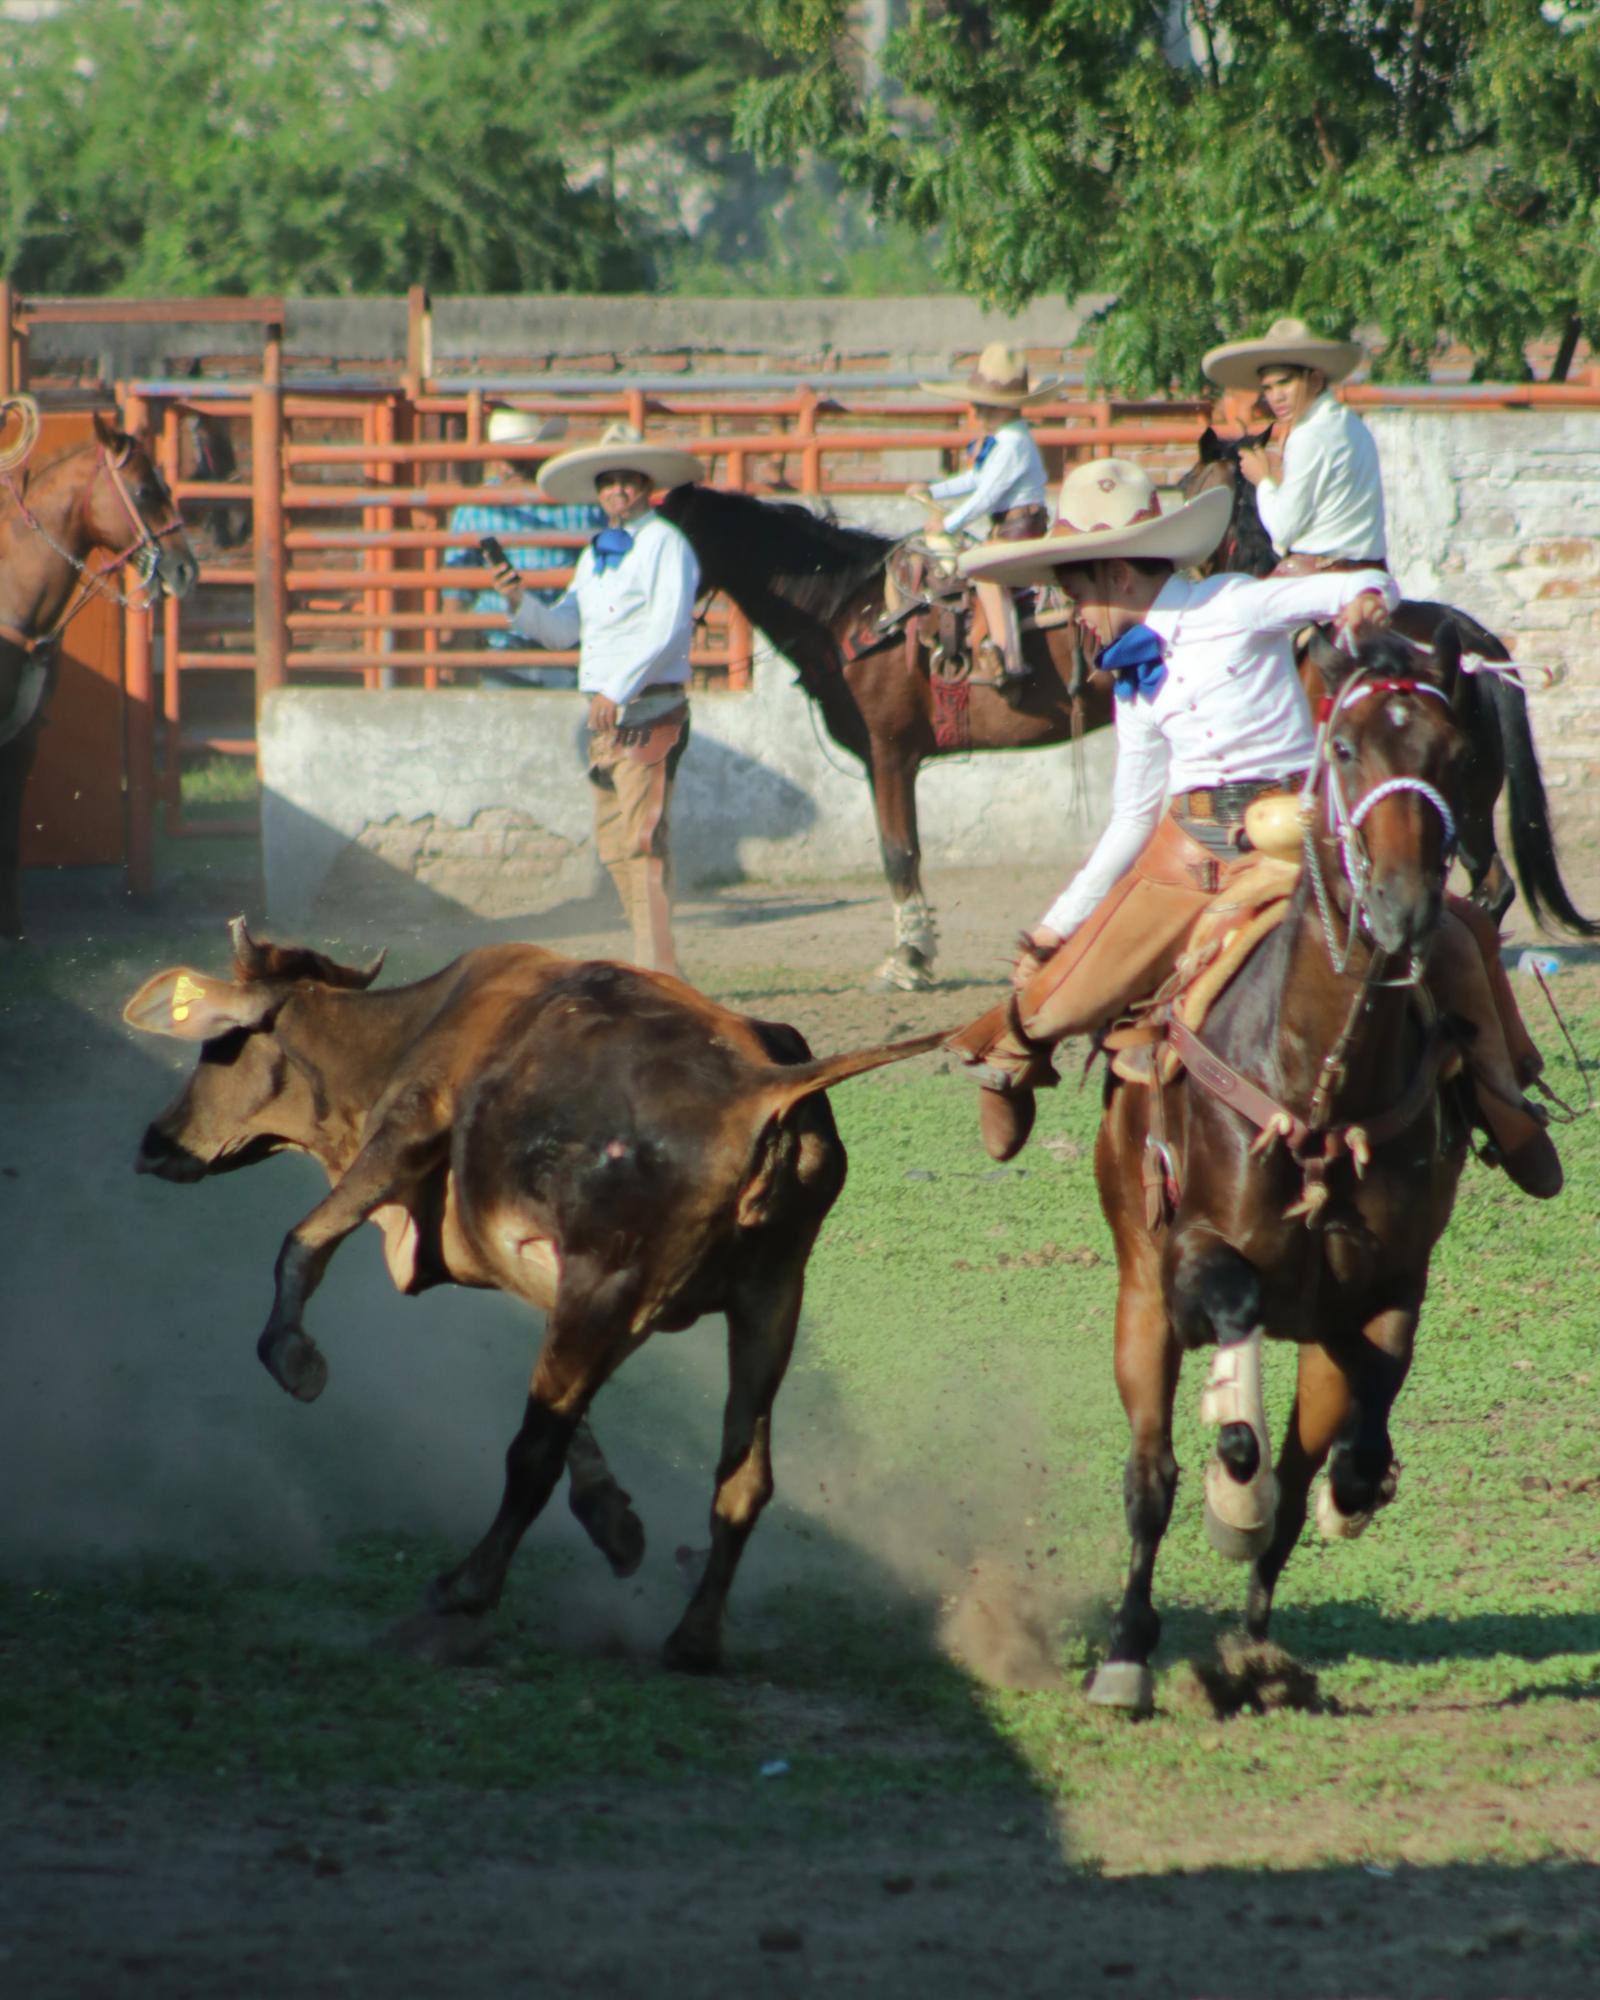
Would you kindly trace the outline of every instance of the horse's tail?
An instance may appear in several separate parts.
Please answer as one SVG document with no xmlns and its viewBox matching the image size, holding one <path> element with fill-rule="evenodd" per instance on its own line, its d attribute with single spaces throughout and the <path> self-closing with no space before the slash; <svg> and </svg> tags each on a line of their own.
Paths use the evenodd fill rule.
<svg viewBox="0 0 1600 2000">
<path fill-rule="evenodd" d="M 1552 921 L 1580 938 L 1600 936 L 1600 924 L 1582 915 L 1572 903 L 1560 871 L 1544 785 L 1529 726 L 1525 692 L 1512 678 L 1496 673 L 1478 676 L 1478 691 L 1485 696 L 1499 734 L 1507 780 L 1509 825 L 1517 875 L 1532 916 L 1547 930 Z"/>
</svg>

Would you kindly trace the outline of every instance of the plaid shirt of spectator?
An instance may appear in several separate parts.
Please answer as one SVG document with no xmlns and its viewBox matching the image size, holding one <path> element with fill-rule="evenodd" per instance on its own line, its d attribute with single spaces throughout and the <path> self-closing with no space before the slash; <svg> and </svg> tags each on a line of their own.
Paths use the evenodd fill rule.
<svg viewBox="0 0 1600 2000">
<path fill-rule="evenodd" d="M 555 532 L 590 536 L 605 525 L 605 514 L 596 506 L 581 504 L 529 503 L 500 504 L 472 503 L 455 507 L 450 518 L 449 531 L 480 537 L 492 535 L 508 543 L 507 553 L 514 568 L 521 571 L 570 567 L 580 552 L 578 548 L 510 545 L 508 537 L 521 534 Z M 474 611 L 509 620 L 510 606 L 496 590 L 451 590 L 442 593 L 449 600 L 469 604 Z M 443 558 L 445 567 L 479 566 L 483 560 L 476 546 L 448 549 Z M 503 627 L 482 632 L 481 638 L 491 650 L 510 650 L 524 643 Z M 561 594 L 557 589 L 530 592 L 542 602 L 551 603 Z"/>
</svg>

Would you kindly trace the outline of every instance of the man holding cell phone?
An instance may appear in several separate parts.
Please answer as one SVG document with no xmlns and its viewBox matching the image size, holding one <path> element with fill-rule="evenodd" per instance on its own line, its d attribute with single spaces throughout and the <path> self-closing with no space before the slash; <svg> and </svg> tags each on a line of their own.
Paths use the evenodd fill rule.
<svg viewBox="0 0 1600 2000">
<path fill-rule="evenodd" d="M 654 490 L 704 478 L 702 462 L 677 448 L 649 444 L 629 425 L 609 427 L 598 445 L 564 453 L 546 463 L 539 485 L 552 500 L 566 504 L 597 499 L 606 523 L 578 557 L 570 587 L 552 603 L 541 603 L 509 565 L 496 571 L 496 584 L 513 608 L 508 630 L 517 638 L 555 649 L 579 648 L 578 689 L 588 695 L 588 773 L 594 799 L 597 852 L 616 886 L 632 930 L 635 961 L 649 969 L 677 973 L 671 925 L 668 839 L 670 802 L 677 766 L 688 741 L 689 656 L 700 569 L 687 539 L 650 507 Z"/>
<path fill-rule="evenodd" d="M 506 457 L 486 461 L 481 499 L 455 507 L 449 521 L 450 533 L 478 536 L 477 545 L 451 548 L 444 556 L 444 567 L 510 568 L 523 573 L 567 568 L 576 552 L 569 546 L 525 540 L 529 535 L 591 535 L 605 523 L 598 507 L 501 500 L 494 490 L 505 485 L 532 483 L 536 468 Z M 515 408 L 501 407 L 489 411 L 484 441 L 499 447 L 546 442 L 563 436 L 567 420 L 560 416 L 542 418 Z M 482 685 L 506 688 L 574 688 L 576 669 L 556 665 L 508 666 L 497 664 L 481 673 Z M 503 594 L 489 588 L 446 589 L 445 600 L 478 613 L 508 619 L 511 607 Z M 495 628 L 455 634 L 455 644 L 479 646 L 496 655 L 519 645 L 504 622 Z M 544 602 L 554 602 L 559 590 L 539 591 Z M 527 588 L 538 589 L 530 577 Z"/>
</svg>

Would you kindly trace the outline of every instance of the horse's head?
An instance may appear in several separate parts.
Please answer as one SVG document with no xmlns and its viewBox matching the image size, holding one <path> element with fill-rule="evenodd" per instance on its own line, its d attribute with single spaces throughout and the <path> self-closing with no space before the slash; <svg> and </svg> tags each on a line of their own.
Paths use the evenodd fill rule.
<svg viewBox="0 0 1600 2000">
<path fill-rule="evenodd" d="M 227 418 L 189 407 L 184 411 L 181 424 L 180 477 L 202 483 L 224 483 L 236 481 L 239 477 L 237 456 Z M 191 503 L 191 516 L 199 515 L 199 526 L 207 532 L 219 551 L 235 548 L 248 539 L 251 531 L 251 511 L 248 495 L 238 505 L 210 499 Z"/>
<path fill-rule="evenodd" d="M 1240 477 L 1240 456 L 1244 450 L 1264 448 L 1271 435 L 1271 427 L 1257 435 L 1244 435 L 1236 439 L 1222 437 L 1208 425 L 1198 441 L 1198 459 L 1177 481 L 1178 490 L 1186 500 L 1218 487 L 1235 488 Z"/>
<path fill-rule="evenodd" d="M 1447 620 L 1434 635 L 1434 655 L 1425 673 L 1419 652 L 1391 633 L 1379 634 L 1350 657 L 1316 632 L 1307 651 L 1327 690 L 1319 718 L 1318 758 L 1308 786 L 1325 801 L 1320 826 L 1325 881 L 1340 884 L 1336 895 L 1350 921 L 1364 924 L 1382 953 L 1416 958 L 1425 950 L 1439 919 L 1446 876 L 1454 853 L 1459 774 L 1466 747 L 1453 716 L 1453 692 L 1460 659 L 1459 634 Z"/>
<path fill-rule="evenodd" d="M 97 414 L 94 421 L 97 447 L 93 466 L 84 488 L 79 515 L 87 548 L 98 548 L 123 554 L 133 563 L 142 585 L 153 600 L 165 591 L 178 598 L 186 596 L 198 579 L 198 564 L 175 503 L 145 444 Z"/>
<path fill-rule="evenodd" d="M 1176 483 L 1185 501 L 1218 487 L 1232 492 L 1235 502 L 1229 525 L 1213 556 L 1195 567 L 1201 576 L 1231 570 L 1263 576 L 1273 567 L 1275 556 L 1256 509 L 1254 490 L 1241 474 L 1240 457 L 1245 450 L 1264 448 L 1271 434 L 1270 427 L 1259 434 L 1226 439 L 1208 426 L 1198 441 L 1198 459 Z"/>
</svg>

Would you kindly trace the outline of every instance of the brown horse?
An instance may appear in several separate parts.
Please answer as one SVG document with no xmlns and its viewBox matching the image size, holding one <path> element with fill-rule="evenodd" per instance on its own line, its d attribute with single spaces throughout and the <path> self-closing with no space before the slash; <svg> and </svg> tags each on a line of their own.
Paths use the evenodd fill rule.
<svg viewBox="0 0 1600 2000">
<path fill-rule="evenodd" d="M 1503 787 L 1509 787 L 1508 820 L 1517 875 L 1530 910 L 1542 927 L 1557 925 L 1578 936 L 1600 936 L 1600 925 L 1584 917 L 1573 905 L 1560 871 L 1545 791 L 1528 721 L 1526 695 L 1514 676 L 1491 672 L 1458 674 L 1456 684 L 1456 716 L 1468 748 L 1461 774 L 1459 852 L 1471 884 L 1470 897 L 1499 922 L 1515 896 L 1513 881 L 1498 851 L 1493 812 Z M 1240 474 L 1239 459 L 1243 449 L 1264 446 L 1271 432 L 1225 440 L 1208 428 L 1200 439 L 1198 461 L 1178 484 L 1186 498 L 1220 485 L 1230 489 L 1234 503 L 1228 528 L 1207 568 L 1266 576 L 1278 560 L 1259 515 L 1254 487 Z M 1455 625 L 1463 649 L 1491 662 L 1508 663 L 1511 655 L 1497 636 L 1461 610 L 1428 601 L 1404 600 L 1393 615 L 1392 628 L 1403 637 L 1425 648 L 1445 618 Z M 1308 694 L 1315 698 L 1314 676 L 1308 680 Z"/>
<path fill-rule="evenodd" d="M 725 592 L 797 671 L 832 740 L 863 763 L 871 787 L 882 856 L 895 908 L 895 946 L 880 975 L 890 985 L 909 990 L 930 986 L 936 949 L 935 919 L 922 888 L 915 788 L 922 763 L 956 751 L 1022 749 L 1061 743 L 1111 720 L 1110 678 L 1086 671 L 1075 624 L 1023 632 L 1031 676 L 1015 695 L 975 681 L 946 687 L 934 681 L 928 652 L 914 630 L 876 631 L 885 609 L 886 565 L 897 544 L 889 538 L 822 518 L 801 504 L 769 502 L 701 485 L 684 485 L 665 496 L 659 509 L 691 541 L 706 588 Z"/>
<path fill-rule="evenodd" d="M 122 565 L 131 562 L 138 582 L 135 597 L 118 599 L 140 611 L 167 592 L 184 597 L 196 581 L 199 569 L 173 501 L 145 446 L 96 415 L 94 439 L 67 448 L 38 467 L 0 470 L 0 937 L 20 936 L 19 859 L 22 798 L 57 669 L 57 638 L 76 610 L 93 595 L 116 591 L 112 578 Z M 107 551 L 108 561 L 96 568 L 87 560 L 94 551 Z"/>
<path fill-rule="evenodd" d="M 1467 1147 L 1467 1124 L 1438 1078 L 1454 1059 L 1448 1027 L 1430 1023 L 1413 984 L 1440 917 L 1464 746 L 1447 698 L 1460 658 L 1453 626 L 1442 626 L 1434 652 L 1440 685 L 1415 681 L 1412 650 L 1385 634 L 1352 661 L 1317 637 L 1311 647 L 1332 697 L 1309 786 L 1318 811 L 1306 829 L 1302 870 L 1285 917 L 1211 1008 L 1200 1043 L 1173 1038 L 1188 1067 L 1157 1092 L 1111 1079 L 1096 1151 L 1097 1182 L 1118 1255 L 1115 1373 L 1132 1434 L 1124 1497 L 1132 1550 L 1127 1585 L 1090 1699 L 1142 1712 L 1152 1703 L 1151 1657 L 1160 1635 L 1151 1579 L 1178 1482 L 1171 1421 L 1183 1350 L 1217 1342 L 1203 1415 L 1223 1425 L 1206 1484 L 1207 1530 L 1223 1553 L 1254 1560 L 1247 1619 L 1252 1636 L 1265 1637 L 1276 1582 L 1302 1530 L 1312 1478 L 1327 1460 L 1330 1476 L 1317 1513 L 1325 1534 L 1356 1534 L 1394 1491 L 1388 1415 L 1409 1368 L 1433 1247 L 1449 1219 Z M 1299 1342 L 1298 1391 L 1274 1475 L 1267 1465 L 1258 1373 L 1261 1335 Z M 1156 1158 L 1166 1190 L 1162 1216 L 1152 1222 L 1145 1165 Z"/>
</svg>

